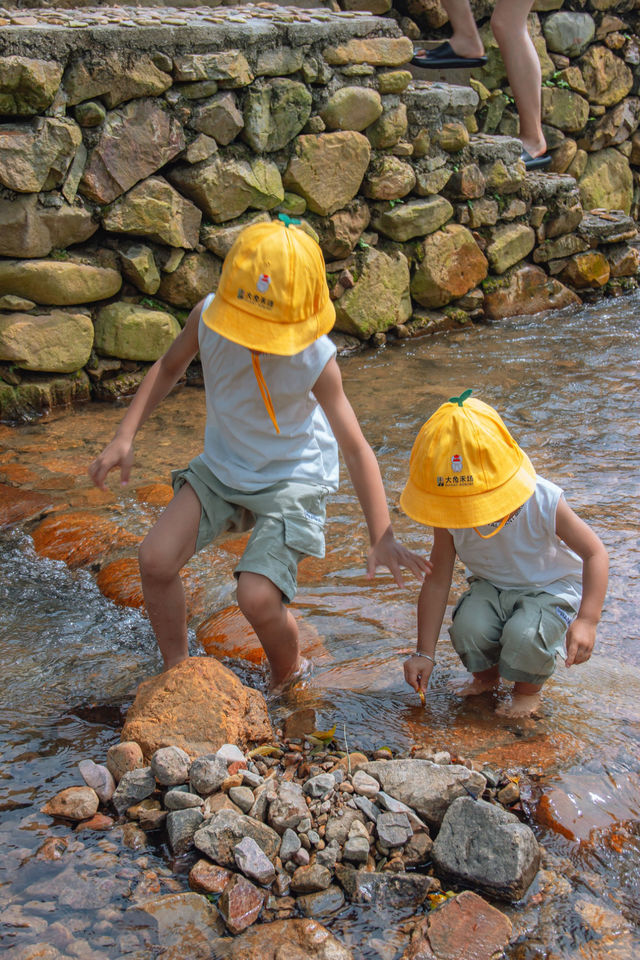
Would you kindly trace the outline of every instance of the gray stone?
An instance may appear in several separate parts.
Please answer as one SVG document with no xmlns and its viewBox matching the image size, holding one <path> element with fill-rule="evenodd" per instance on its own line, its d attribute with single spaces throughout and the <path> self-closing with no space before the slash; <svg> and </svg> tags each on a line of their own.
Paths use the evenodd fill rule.
<svg viewBox="0 0 640 960">
<path fill-rule="evenodd" d="M 104 765 L 95 764 L 92 760 L 87 759 L 81 761 L 78 765 L 78 769 L 86 784 L 94 790 L 102 803 L 106 804 L 112 797 L 116 787 L 115 781 L 112 775 Z"/>
<path fill-rule="evenodd" d="M 370 821 L 375 822 L 380 814 L 380 811 L 377 805 L 372 802 L 367 796 L 355 796 L 355 801 L 356 807 L 363 812 Z"/>
<path fill-rule="evenodd" d="M 265 854 L 260 846 L 250 836 L 245 836 L 233 849 L 233 855 L 238 869 L 248 878 L 264 885 L 268 885 L 275 877 L 275 869 L 271 861 Z"/>
<path fill-rule="evenodd" d="M 241 786 L 230 787 L 228 794 L 231 801 L 237 805 L 241 809 L 243 813 L 248 813 L 255 801 L 255 798 L 253 792 L 249 787 Z"/>
<path fill-rule="evenodd" d="M 190 127 L 215 139 L 218 144 L 226 145 L 232 142 L 242 129 L 244 122 L 243 116 L 238 107 L 236 97 L 232 92 L 226 91 L 215 96 L 195 109 L 189 123 Z"/>
<path fill-rule="evenodd" d="M 544 20 L 543 31 L 549 50 L 571 57 L 577 57 L 585 50 L 595 35 L 595 23 L 590 14 L 571 11 L 560 11 L 552 14 Z"/>
<path fill-rule="evenodd" d="M 193 791 L 203 796 L 207 796 L 219 790 L 222 784 L 227 777 L 227 765 L 225 761 L 214 756 L 205 756 L 194 759 L 188 770 L 190 785 Z"/>
<path fill-rule="evenodd" d="M 172 811 L 185 809 L 203 807 L 203 800 L 201 796 L 183 789 L 173 789 L 166 792 L 164 799 L 164 805 L 166 809 Z"/>
<path fill-rule="evenodd" d="M 456 764 L 441 766 L 426 760 L 407 759 L 402 760 L 376 761 L 363 765 L 362 769 L 378 780 L 386 793 L 405 803 L 423 817 L 429 826 L 439 827 L 446 811 L 452 801 L 459 797 L 465 797 L 470 790 L 474 795 L 481 795 L 486 785 L 485 778 L 478 773 Z"/>
<path fill-rule="evenodd" d="M 112 302 L 99 311 L 95 326 L 95 348 L 98 353 L 126 360 L 135 360 L 152 362 L 160 358 L 179 334 L 180 327 L 176 319 L 170 314 L 163 311 L 153 310 L 140 305 L 123 302 Z"/>
<path fill-rule="evenodd" d="M 191 759 L 187 753 L 178 746 L 168 746 L 156 750 L 152 756 L 150 763 L 151 769 L 157 781 L 163 786 L 174 786 L 186 783 L 188 776 L 188 770 Z"/>
<path fill-rule="evenodd" d="M 467 797 L 460 797 L 452 803 L 446 813 L 432 850 L 433 859 L 436 869 L 462 885 L 474 886 L 493 897 L 513 901 L 521 899 L 533 880 L 540 864 L 540 849 L 531 828 L 519 821 L 517 817 L 500 806 Z"/>
<path fill-rule="evenodd" d="M 259 81 L 253 84 L 248 92 L 244 105 L 244 126 L 241 137 L 258 153 L 280 150 L 302 130 L 310 116 L 312 107 L 312 95 L 304 84 L 283 77 L 268 81 Z"/>
<path fill-rule="evenodd" d="M 324 890 L 313 893 L 300 896 L 296 898 L 296 905 L 306 917 L 319 917 L 328 916 L 336 912 L 342 908 L 345 902 L 345 898 L 341 888 L 334 884 L 332 884 Z"/>
<path fill-rule="evenodd" d="M 357 870 L 348 872 L 340 876 L 341 883 L 350 899 L 357 903 L 369 903 L 379 907 L 405 909 L 409 905 L 417 907 L 424 903 L 428 894 L 440 889 L 440 884 L 435 878 L 418 873 L 369 872 Z"/>
<path fill-rule="evenodd" d="M 279 855 L 283 863 L 292 858 L 301 847 L 301 842 L 299 836 L 294 830 L 288 828 L 283 832 Z"/>
<path fill-rule="evenodd" d="M 363 837 L 359 836 L 355 836 L 349 838 L 344 845 L 343 850 L 343 859 L 349 861 L 361 864 L 366 863 L 368 859 L 370 846 L 369 841 Z"/>
<path fill-rule="evenodd" d="M 323 798 L 327 796 L 335 789 L 336 783 L 335 779 L 331 773 L 323 773 L 306 781 L 303 787 L 303 793 L 307 796 L 317 799 Z"/>
<path fill-rule="evenodd" d="M 192 808 L 169 811 L 166 819 L 166 823 L 169 842 L 172 851 L 176 856 L 185 853 L 193 847 L 194 836 L 203 821 L 203 816 L 200 810 Z"/>
<path fill-rule="evenodd" d="M 122 776 L 112 797 L 112 803 L 120 816 L 133 804 L 149 797 L 156 789 L 155 778 L 149 766 L 141 769 L 128 771 Z"/>
<path fill-rule="evenodd" d="M 400 813 L 385 812 L 380 814 L 376 822 L 376 829 L 380 842 L 387 847 L 391 848 L 403 846 L 412 836 L 413 832 L 406 814 Z"/>
<path fill-rule="evenodd" d="M 453 206 L 442 196 L 433 196 L 422 199 L 410 200 L 383 212 L 375 211 L 372 220 L 372 226 L 392 239 L 401 242 L 420 236 L 424 236 L 433 233 L 447 222 L 453 215 Z"/>
<path fill-rule="evenodd" d="M 358 770 L 353 775 L 352 782 L 355 792 L 360 795 L 370 798 L 374 798 L 380 790 L 380 786 L 378 781 L 364 772 L 363 770 Z"/>
<path fill-rule="evenodd" d="M 278 784 L 276 796 L 271 802 L 268 813 L 268 824 L 279 833 L 283 834 L 285 830 L 298 828 L 302 820 L 308 816 L 308 809 L 301 786 L 297 783 L 284 781 Z"/>
<path fill-rule="evenodd" d="M 233 849 L 246 835 L 253 838 L 270 860 L 279 852 L 280 837 L 272 828 L 250 817 L 231 810 L 223 810 L 216 814 L 197 831 L 194 839 L 196 847 L 221 866 L 235 867 Z"/>
</svg>

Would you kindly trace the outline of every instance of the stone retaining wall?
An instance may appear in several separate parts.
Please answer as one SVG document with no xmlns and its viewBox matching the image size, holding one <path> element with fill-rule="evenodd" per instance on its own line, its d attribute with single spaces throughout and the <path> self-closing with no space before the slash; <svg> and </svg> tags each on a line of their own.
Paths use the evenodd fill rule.
<svg viewBox="0 0 640 960">
<path fill-rule="evenodd" d="M 110 7 L 5 12 L 0 49 L 0 415 L 5 419 L 74 399 L 111 399 L 134 391 L 149 365 L 170 345 L 192 305 L 216 286 L 223 258 L 243 225 L 284 212 L 299 218 L 321 241 L 337 315 L 334 335 L 344 350 L 479 319 L 504 317 L 575 303 L 599 290 L 616 291 L 634 284 L 638 269 L 636 231 L 640 104 L 631 67 L 640 41 L 634 32 L 637 15 L 555 11 L 533 16 L 531 26 L 545 71 L 544 110 L 556 174 L 525 175 L 501 62 L 491 46 L 489 65 L 465 86 L 418 81 L 407 68 L 413 49 L 407 15 L 380 16 L 259 4 L 242 8 L 193 9 Z M 421 0 L 420 22 L 438 5 Z M 560 0 L 542 0 L 547 10 Z M 187 379 L 200 382 L 195 367 Z"/>
</svg>

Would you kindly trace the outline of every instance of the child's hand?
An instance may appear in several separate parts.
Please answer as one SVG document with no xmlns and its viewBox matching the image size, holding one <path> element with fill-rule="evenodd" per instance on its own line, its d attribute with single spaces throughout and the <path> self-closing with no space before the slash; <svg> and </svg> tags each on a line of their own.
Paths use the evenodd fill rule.
<svg viewBox="0 0 640 960">
<path fill-rule="evenodd" d="M 405 681 L 418 693 L 426 691 L 434 665 L 433 661 L 426 657 L 416 653 L 409 657 L 404 664 L 404 669 Z"/>
<path fill-rule="evenodd" d="M 88 471 L 89 476 L 95 485 L 104 490 L 106 489 L 104 481 L 108 473 L 119 465 L 121 474 L 121 482 L 123 486 L 128 482 L 134 457 L 133 448 L 131 441 L 116 437 L 89 466 Z"/>
<path fill-rule="evenodd" d="M 564 665 L 569 666 L 586 662 L 590 657 L 595 642 L 596 632 L 596 624 L 592 622 L 576 617 L 569 626 L 566 636 L 567 657 Z"/>
<path fill-rule="evenodd" d="M 429 561 L 410 551 L 397 541 L 394 536 L 390 525 L 378 542 L 369 549 L 367 567 L 367 575 L 370 579 L 374 577 L 378 565 L 386 566 L 390 571 L 397 585 L 403 588 L 404 584 L 401 572 L 402 567 L 409 569 L 421 581 L 431 572 L 432 566 Z"/>
</svg>

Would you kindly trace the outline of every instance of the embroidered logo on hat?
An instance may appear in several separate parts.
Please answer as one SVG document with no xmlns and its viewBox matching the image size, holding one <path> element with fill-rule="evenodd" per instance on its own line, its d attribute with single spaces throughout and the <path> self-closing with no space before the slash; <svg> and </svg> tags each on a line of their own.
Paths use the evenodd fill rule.
<svg viewBox="0 0 640 960">
<path fill-rule="evenodd" d="M 271 278 L 267 273 L 262 273 L 259 277 L 256 284 L 257 290 L 263 293 L 267 291 L 271 283 Z"/>
<path fill-rule="evenodd" d="M 451 465 L 453 472 L 458 473 L 462 472 L 462 457 L 458 454 L 456 454 L 451 457 Z"/>
</svg>

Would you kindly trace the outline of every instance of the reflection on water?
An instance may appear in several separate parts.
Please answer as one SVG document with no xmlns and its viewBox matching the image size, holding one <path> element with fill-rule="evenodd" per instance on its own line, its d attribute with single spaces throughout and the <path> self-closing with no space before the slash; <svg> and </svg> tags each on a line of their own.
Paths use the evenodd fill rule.
<svg viewBox="0 0 640 960">
<path fill-rule="evenodd" d="M 524 805 L 552 861 L 576 868 L 572 894 L 554 897 L 556 913 L 545 920 L 544 900 L 534 888 L 527 904 L 510 912 L 522 937 L 513 957 L 547 956 L 532 950 L 541 936 L 540 951 L 553 944 L 557 957 L 630 957 L 639 955 L 640 694 L 638 496 L 640 486 L 638 324 L 639 298 L 634 297 L 540 319 L 531 318 L 398 345 L 341 362 L 346 389 L 381 464 L 397 534 L 413 549 L 429 552 L 429 533 L 402 515 L 396 505 L 406 477 L 410 448 L 421 424 L 443 400 L 468 388 L 498 409 L 540 473 L 561 484 L 571 505 L 602 537 L 611 555 L 610 588 L 593 658 L 587 667 L 559 668 L 547 687 L 541 720 L 496 720 L 491 696 L 460 703 L 448 686 L 461 671 L 444 626 L 426 709 L 402 680 L 402 659 L 414 642 L 416 582 L 398 590 L 382 572 L 373 584 L 364 575 L 366 540 L 360 511 L 347 477 L 329 509 L 328 562 L 307 568 L 294 607 L 323 651 L 310 682 L 296 694 L 301 704 L 316 706 L 320 727 L 335 723 L 350 747 L 407 749 L 420 743 L 535 773 L 535 791 Z M 64 865 L 32 859 L 45 837 L 68 835 L 68 828 L 52 826 L 38 809 L 56 791 L 79 782 L 75 766 L 84 756 L 102 760 L 141 679 L 158 669 L 159 661 L 149 626 L 139 612 L 117 607 L 102 597 L 91 573 L 37 557 L 26 531 L 12 531 L 1 540 L 0 647 L 3 694 L 0 710 L 0 837 L 3 849 L 0 904 L 15 909 L 34 899 L 34 886 L 57 876 Z M 0 467 L 30 488 L 49 491 L 62 505 L 104 512 L 132 533 L 143 535 L 160 509 L 137 502 L 134 488 L 167 478 L 169 469 L 187 462 L 199 450 L 204 411 L 202 392 L 186 388 L 169 397 L 141 434 L 133 489 L 120 489 L 116 478 L 107 497 L 89 488 L 83 469 L 113 432 L 123 410 L 94 406 L 0 433 Z M 331 923 L 338 935 L 350 941 L 357 960 L 398 957 L 407 943 L 398 932 L 402 915 L 372 917 L 350 909 Z M 202 617 L 231 603 L 233 552 L 214 545 L 192 561 Z M 82 835 L 76 857 L 104 879 L 102 912 L 126 904 L 128 853 L 118 858 L 107 842 Z M 99 956 L 116 958 L 138 940 L 122 925 L 104 934 Z M 0 943 L 37 942 L 38 916 L 23 908 L 30 922 L 5 926 Z M 53 918 L 82 927 L 82 894 L 66 904 L 52 896 Z M 621 939 L 600 940 L 607 919 L 593 917 L 596 904 L 619 918 Z M 130 855 L 149 864 L 168 885 L 159 851 Z M 240 665 L 242 677 L 263 684 L 262 668 Z M 451 604 L 464 588 L 463 570 L 456 569 Z"/>
</svg>

